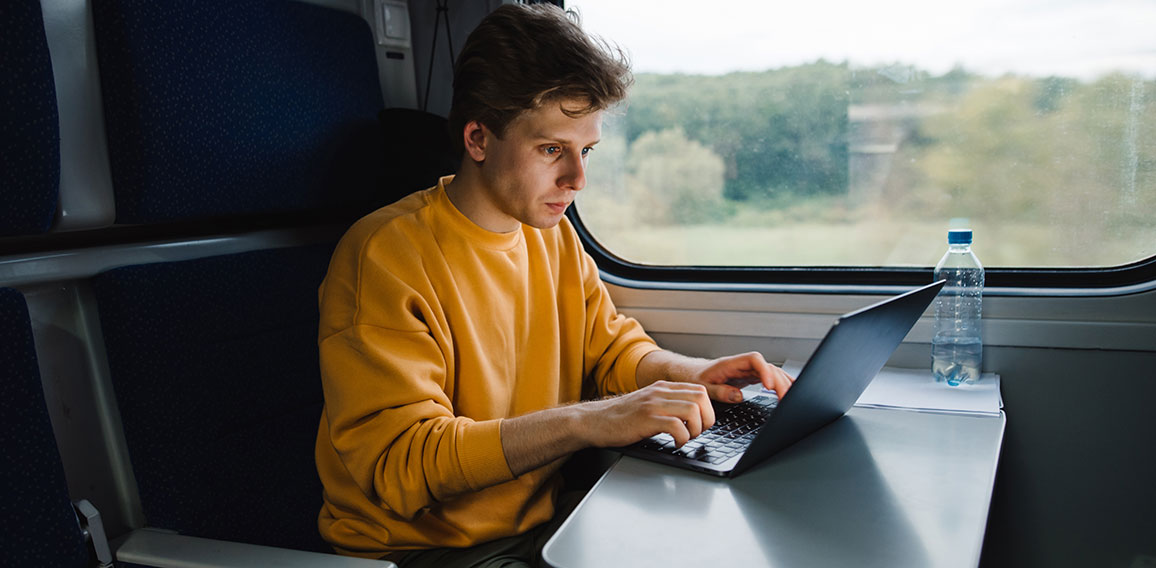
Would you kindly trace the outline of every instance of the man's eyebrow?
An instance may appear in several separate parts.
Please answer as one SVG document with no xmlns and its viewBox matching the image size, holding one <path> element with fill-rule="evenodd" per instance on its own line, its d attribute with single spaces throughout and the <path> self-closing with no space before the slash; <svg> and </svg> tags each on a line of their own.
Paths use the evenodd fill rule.
<svg viewBox="0 0 1156 568">
<path fill-rule="evenodd" d="M 543 141 L 556 142 L 565 145 L 573 145 L 574 143 L 570 140 L 559 137 L 551 136 L 547 133 L 537 133 L 532 137 L 538 141 Z M 602 140 L 600 138 L 584 145 L 591 146 L 597 144 Z"/>
</svg>

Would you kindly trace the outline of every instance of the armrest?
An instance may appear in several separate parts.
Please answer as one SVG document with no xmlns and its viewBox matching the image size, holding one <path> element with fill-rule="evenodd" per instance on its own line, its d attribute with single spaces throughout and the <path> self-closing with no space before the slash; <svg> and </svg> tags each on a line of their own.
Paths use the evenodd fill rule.
<svg viewBox="0 0 1156 568">
<path fill-rule="evenodd" d="M 371 560 L 217 540 L 188 536 L 146 528 L 134 531 L 116 542 L 114 546 L 117 561 L 161 568 L 246 568 L 254 566 L 275 566 L 287 568 L 323 567 L 332 568 L 397 568 L 395 564 L 387 561 Z"/>
<path fill-rule="evenodd" d="M 99 510 L 87 499 L 81 499 L 73 502 L 74 509 L 82 532 L 91 546 L 97 560 L 97 566 L 103 568 L 113 566 L 113 560 Z"/>
</svg>

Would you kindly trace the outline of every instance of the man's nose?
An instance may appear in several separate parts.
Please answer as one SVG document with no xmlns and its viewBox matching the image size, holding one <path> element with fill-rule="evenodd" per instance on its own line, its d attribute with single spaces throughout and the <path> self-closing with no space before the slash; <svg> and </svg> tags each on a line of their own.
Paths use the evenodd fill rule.
<svg viewBox="0 0 1156 568">
<path fill-rule="evenodd" d="M 578 191 L 584 188 L 586 184 L 586 177 L 585 175 L 586 163 L 581 153 L 574 153 L 566 157 L 565 168 L 559 181 L 561 186 L 567 189 Z"/>
</svg>

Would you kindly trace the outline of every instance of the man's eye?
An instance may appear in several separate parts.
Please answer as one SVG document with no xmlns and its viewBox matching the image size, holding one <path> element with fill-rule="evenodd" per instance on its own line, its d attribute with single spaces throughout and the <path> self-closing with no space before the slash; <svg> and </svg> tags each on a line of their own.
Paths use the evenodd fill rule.
<svg viewBox="0 0 1156 568">
<path fill-rule="evenodd" d="M 592 147 L 587 147 L 582 149 L 582 155 L 585 156 L 589 154 L 593 149 Z"/>
<path fill-rule="evenodd" d="M 545 154 L 549 156 L 556 156 L 561 152 L 561 148 L 558 146 L 548 146 L 544 148 Z"/>
</svg>

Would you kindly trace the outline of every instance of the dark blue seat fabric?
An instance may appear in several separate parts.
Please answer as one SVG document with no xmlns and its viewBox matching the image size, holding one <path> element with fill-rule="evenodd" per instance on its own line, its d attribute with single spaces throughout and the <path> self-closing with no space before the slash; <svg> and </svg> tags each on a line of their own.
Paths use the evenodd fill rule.
<svg viewBox="0 0 1156 568">
<path fill-rule="evenodd" d="M 0 497 L 3 503 L 0 521 L 0 564 L 7 566 L 86 566 L 89 560 L 88 549 L 73 509 L 44 397 L 27 309 L 23 296 L 18 291 L 0 287 Z"/>
<path fill-rule="evenodd" d="M 152 0 L 93 0 L 93 15 L 118 224 L 198 220 L 254 214 L 335 210 L 364 213 L 379 205 L 381 143 L 376 118 L 383 105 L 372 35 L 367 23 L 355 14 L 287 0 L 202 0 L 195 2 L 156 2 Z"/>
<path fill-rule="evenodd" d="M 321 503 L 321 488 L 314 462 L 314 446 L 323 399 L 317 351 L 317 291 L 326 271 L 332 244 L 258 251 L 186 261 L 131 266 L 110 270 L 95 277 L 94 284 L 112 381 L 147 524 L 193 536 L 332 553 L 319 536 L 316 521 Z"/>
<path fill-rule="evenodd" d="M 47 231 L 51 226 L 57 206 L 60 172 L 59 128 L 55 85 L 40 5 L 37 0 L 6 0 L 0 3 L 0 67 L 4 77 L 0 84 L 0 236 L 39 234 Z"/>
</svg>

